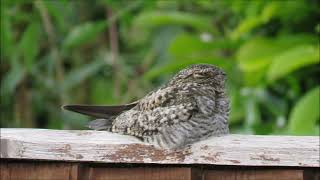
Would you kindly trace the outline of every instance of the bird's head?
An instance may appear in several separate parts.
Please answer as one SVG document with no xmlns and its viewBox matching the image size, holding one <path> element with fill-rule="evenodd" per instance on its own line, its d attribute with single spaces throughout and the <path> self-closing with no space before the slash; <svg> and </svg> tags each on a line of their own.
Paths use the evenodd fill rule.
<svg viewBox="0 0 320 180">
<path fill-rule="evenodd" d="M 202 84 L 207 84 L 215 86 L 224 86 L 225 78 L 225 72 L 221 69 L 215 66 L 207 64 L 194 64 L 180 71 L 170 80 L 169 85 L 172 85 L 182 83 L 187 83 L 192 82 Z"/>
</svg>

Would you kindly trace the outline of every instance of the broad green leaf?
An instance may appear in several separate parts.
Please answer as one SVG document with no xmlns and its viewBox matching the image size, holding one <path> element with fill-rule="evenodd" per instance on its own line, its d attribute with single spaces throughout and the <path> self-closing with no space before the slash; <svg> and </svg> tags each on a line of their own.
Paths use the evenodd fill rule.
<svg viewBox="0 0 320 180">
<path fill-rule="evenodd" d="M 267 70 L 262 69 L 261 70 L 254 72 L 245 72 L 243 73 L 243 77 L 242 81 L 243 81 L 245 86 L 251 87 L 263 85 L 265 84 L 265 81 L 263 80 L 265 76 L 265 71 Z"/>
<path fill-rule="evenodd" d="M 187 56 L 194 53 L 200 53 L 208 51 L 212 49 L 210 46 L 212 46 L 212 43 L 210 42 L 203 42 L 200 38 L 200 36 L 197 37 L 197 36 L 189 34 L 184 33 L 179 35 L 171 42 L 169 49 L 170 54 L 177 56 L 183 56 L 187 55 Z"/>
<path fill-rule="evenodd" d="M 298 135 L 316 135 L 315 133 L 316 123 L 320 116 L 319 117 L 320 105 L 319 107 L 320 99 L 320 86 L 319 86 L 315 88 L 306 93 L 296 104 L 290 114 L 289 123 L 288 128 L 289 126 L 289 131 L 291 134 Z"/>
<path fill-rule="evenodd" d="M 144 12 L 146 13 L 141 13 L 134 21 L 134 25 L 140 27 L 152 28 L 167 25 L 182 25 L 189 26 L 201 31 L 206 31 L 211 32 L 213 31 L 213 27 L 211 25 L 210 19 L 207 17 L 197 15 L 189 13 L 183 12 Z"/>
<path fill-rule="evenodd" d="M 260 37 L 251 40 L 242 45 L 236 54 L 236 57 L 239 63 L 239 67 L 242 71 L 247 72 L 252 72 L 265 68 L 272 60 L 273 55 L 277 53 L 282 51 L 282 48 L 274 44 L 274 40 L 269 39 Z"/>
<path fill-rule="evenodd" d="M 215 40 L 217 39 L 207 41 L 203 39 L 201 39 L 201 35 L 197 35 L 189 33 L 183 33 L 179 35 L 175 37 L 175 38 L 171 43 L 169 49 L 170 54 L 174 56 L 182 58 L 185 57 L 189 57 L 196 56 L 200 54 L 207 55 L 213 54 L 215 49 L 229 48 L 233 48 L 234 46 L 231 42 L 224 39 Z M 205 36 L 209 36 L 210 39 L 210 34 L 202 34 Z"/>
<path fill-rule="evenodd" d="M 238 65 L 240 69 L 244 72 L 245 81 L 247 85 L 254 85 L 260 82 L 265 82 L 260 80 L 265 77 L 265 74 L 269 65 L 274 61 L 274 59 L 289 49 L 300 44 L 315 43 L 316 37 L 311 35 L 305 34 L 300 34 L 296 35 L 284 35 L 274 39 L 268 38 L 258 37 L 250 40 L 240 47 L 236 54 L 236 57 L 238 61 Z"/>
<path fill-rule="evenodd" d="M 87 22 L 77 26 L 72 29 L 69 33 L 65 39 L 64 44 L 63 44 L 65 48 L 74 48 L 82 45 L 91 41 L 97 37 L 99 33 L 100 33 L 106 29 L 107 25 L 107 21 L 99 21 L 95 22 Z"/>
<path fill-rule="evenodd" d="M 267 78 L 269 81 L 273 81 L 283 77 L 292 72 L 298 69 L 306 66 L 311 64 L 315 64 L 319 63 L 320 58 L 319 57 L 319 49 L 316 47 L 312 45 L 308 44 L 304 45 L 299 45 L 284 52 L 273 58 L 272 64 L 271 64 L 267 73 Z"/>
<path fill-rule="evenodd" d="M 312 43 L 316 43 L 316 37 L 312 35 L 304 34 L 299 34 L 297 35 L 284 35 L 277 38 L 273 38 L 257 37 L 250 40 L 243 44 L 236 53 L 236 57 L 239 62 L 240 69 L 246 72 L 254 72 L 264 68 L 272 62 L 274 57 L 290 48 L 300 44 Z"/>
<path fill-rule="evenodd" d="M 99 59 L 96 60 L 91 63 L 86 65 L 84 65 L 81 67 L 72 71 L 68 74 L 66 76 L 62 84 L 62 90 L 68 90 L 72 88 L 78 84 L 82 82 L 89 77 L 93 75 L 105 65 L 105 63 L 103 60 Z"/>
<path fill-rule="evenodd" d="M 279 3 L 277 2 L 271 2 L 264 6 L 260 13 L 258 15 L 256 12 L 259 8 L 262 2 L 263 1 L 259 1 L 260 5 L 256 2 L 254 3 L 250 3 L 248 8 L 249 12 L 246 17 L 246 18 L 242 20 L 239 24 L 230 34 L 231 39 L 236 40 L 248 33 L 258 26 L 264 24 L 268 22 L 276 15 L 277 11 L 279 8 Z M 251 9 L 255 10 L 254 11 L 253 13 L 249 13 Z M 250 5 L 251 6 L 254 5 L 255 7 L 250 9 Z"/>
<path fill-rule="evenodd" d="M 264 8 L 262 12 L 261 13 L 261 17 L 260 15 L 261 20 L 263 23 L 267 23 L 272 17 L 276 15 L 279 10 L 281 3 L 280 3 L 276 1 L 270 1 Z"/>
<path fill-rule="evenodd" d="M 241 22 L 235 29 L 235 30 L 230 33 L 230 38 L 234 40 L 236 40 L 240 38 L 241 36 L 250 31 L 254 28 L 263 23 L 259 17 L 256 17 L 252 16 L 254 17 L 249 17 Z"/>
<path fill-rule="evenodd" d="M 284 22 L 289 21 L 293 21 L 301 19 L 305 16 L 310 9 L 310 7 L 306 6 L 306 3 L 302 1 L 271 1 L 264 5 L 263 8 L 259 14 L 251 13 L 252 14 L 247 14 L 246 18 L 242 20 L 239 24 L 230 34 L 231 39 L 232 39 L 236 40 L 252 31 L 255 28 L 261 25 L 268 23 L 271 19 L 275 18 L 279 18 L 284 20 Z M 251 5 L 255 3 L 253 3 L 248 4 Z M 264 1 L 260 1 L 258 2 L 262 2 Z"/>
<path fill-rule="evenodd" d="M 29 25 L 22 35 L 22 37 L 19 44 L 19 49 L 23 56 L 25 66 L 26 66 L 29 71 L 30 71 L 34 63 L 36 57 L 39 51 L 39 40 L 40 28 L 39 24 L 35 23 L 33 23 Z"/>
</svg>

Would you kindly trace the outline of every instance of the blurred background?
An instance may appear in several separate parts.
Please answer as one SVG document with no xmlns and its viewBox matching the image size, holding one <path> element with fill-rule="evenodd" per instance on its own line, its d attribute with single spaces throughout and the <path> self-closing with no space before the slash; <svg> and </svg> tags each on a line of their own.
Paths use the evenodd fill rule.
<svg viewBox="0 0 320 180">
<path fill-rule="evenodd" d="M 1 0 L 1 127 L 22 127 L 64 129 L 83 129 L 89 118 L 75 113 L 62 111 L 60 107 L 64 104 L 116 104 L 127 103 L 138 99 L 167 81 L 174 73 L 191 64 L 198 63 L 207 63 L 216 65 L 224 69 L 228 76 L 227 88 L 231 103 L 230 129 L 232 133 L 259 134 L 319 135 L 319 100 L 320 88 L 319 84 L 320 68 L 319 63 L 320 5 L 316 0 L 285 0 L 279 1 L 261 0 L 257 1 L 183 0 L 176 1 L 170 0 L 94 0 L 90 1 L 66 0 Z"/>
</svg>

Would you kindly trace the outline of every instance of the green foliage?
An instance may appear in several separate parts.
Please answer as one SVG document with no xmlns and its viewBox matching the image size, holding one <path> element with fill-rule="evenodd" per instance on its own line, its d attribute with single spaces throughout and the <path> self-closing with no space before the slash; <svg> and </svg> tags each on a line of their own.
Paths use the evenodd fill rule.
<svg viewBox="0 0 320 180">
<path fill-rule="evenodd" d="M 317 87 L 311 90 L 298 101 L 292 110 L 290 114 L 289 123 L 289 130 L 291 134 L 300 135 L 317 135 L 317 129 L 315 129 L 320 127 L 315 126 L 315 125 L 320 116 L 319 112 L 320 106 L 319 107 L 320 95 L 320 86 Z"/>
<path fill-rule="evenodd" d="M 300 0 L 294 1 L 246 1 L 242 0 L 228 1 L 209 0 L 203 1 L 194 0 L 182 1 L 118 0 L 68 1 L 69 0 L 48 1 L 1 0 L 1 108 L 5 121 L 0 122 L 1 127 L 77 128 L 84 128 L 87 118 L 78 114 L 61 111 L 60 106 L 66 103 L 111 104 L 125 103 L 137 100 L 153 89 L 166 82 L 174 73 L 191 64 L 200 63 L 214 64 L 224 69 L 228 76 L 227 87 L 231 102 L 230 125 L 232 132 L 255 134 L 283 134 L 314 135 L 319 134 L 319 72 L 319 9 L 315 1 Z"/>
<path fill-rule="evenodd" d="M 205 31 L 212 31 L 212 28 L 210 24 L 210 18 L 189 13 L 183 12 L 177 12 L 179 11 L 172 12 L 168 11 L 170 12 L 145 12 L 140 14 L 135 20 L 134 24 L 139 27 L 148 28 L 156 28 L 160 26 L 169 25 L 182 25 L 189 26 L 198 30 Z"/>
<path fill-rule="evenodd" d="M 18 85 L 22 80 L 25 74 L 25 70 L 21 64 L 14 59 L 13 58 L 11 65 L 12 67 L 8 73 L 7 72 L 5 78 L 4 76 L 1 82 L 1 99 L 6 97 L 7 96 L 12 96 L 14 91 Z"/>
<path fill-rule="evenodd" d="M 103 67 L 104 63 L 101 59 L 97 59 L 89 64 L 83 65 L 84 66 L 73 70 L 65 76 L 65 78 L 62 84 L 61 85 L 61 89 L 64 90 L 68 90 L 79 84 L 85 80 L 89 77 L 95 74 Z"/>
<path fill-rule="evenodd" d="M 19 44 L 19 50 L 21 53 L 24 60 L 24 64 L 27 69 L 30 70 L 31 70 L 32 66 L 33 66 L 34 62 L 39 50 L 38 45 L 40 29 L 39 28 L 39 24 L 35 23 L 31 23 L 26 29 L 24 33 L 23 31 L 22 37 Z"/>
<path fill-rule="evenodd" d="M 239 68 L 244 71 L 247 75 L 246 81 L 248 85 L 255 85 L 260 82 L 262 77 L 267 76 L 268 80 L 272 81 L 295 70 L 307 65 L 311 64 L 315 64 L 319 61 L 319 57 L 317 54 L 317 50 L 314 41 L 316 38 L 315 36 L 304 34 L 298 34 L 294 36 L 292 35 L 283 35 L 276 38 L 266 38 L 260 37 L 254 38 L 248 41 L 242 46 L 239 49 L 236 56 L 239 63 Z M 253 74 L 258 74 L 262 72 L 262 76 L 250 77 Z M 268 72 L 265 71 L 269 68 Z"/>
<path fill-rule="evenodd" d="M 78 26 L 74 27 L 66 37 L 64 43 L 64 47 L 67 48 L 75 48 L 87 43 L 97 37 L 98 34 L 106 29 L 107 23 L 106 21 L 102 21 L 100 22 L 87 22 Z"/>
<path fill-rule="evenodd" d="M 291 48 L 283 52 L 279 55 L 275 57 L 274 58 L 267 74 L 267 78 L 271 81 L 275 81 L 274 80 L 279 78 L 284 77 L 288 74 L 304 66 L 307 66 L 311 64 L 315 64 L 319 63 L 319 55 L 317 47 L 307 44 L 309 45 L 299 45 L 293 48 Z"/>
<path fill-rule="evenodd" d="M 3 7 L 5 6 L 1 4 L 1 17 L 0 21 L 1 29 L 0 33 L 1 43 L 1 50 L 2 56 L 7 57 L 11 55 L 12 55 L 13 47 L 13 38 L 12 27 L 12 23 L 10 17 L 8 17 L 9 12 Z"/>
</svg>

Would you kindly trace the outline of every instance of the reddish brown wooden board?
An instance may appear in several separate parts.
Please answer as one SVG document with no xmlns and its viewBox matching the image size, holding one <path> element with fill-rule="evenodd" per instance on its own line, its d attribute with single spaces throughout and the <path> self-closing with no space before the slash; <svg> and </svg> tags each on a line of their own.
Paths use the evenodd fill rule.
<svg viewBox="0 0 320 180">
<path fill-rule="evenodd" d="M 320 176 L 319 170 L 315 168 L 304 168 L 300 169 L 286 168 L 277 169 L 268 167 L 264 168 L 229 166 L 190 166 L 188 167 L 168 165 L 152 165 L 148 166 L 135 164 L 127 165 L 98 164 L 94 163 L 47 162 L 39 161 L 25 161 L 17 160 L 13 161 L 3 160 L 0 165 L 0 180 L 15 180 L 19 179 L 42 180 L 95 180 L 172 180 L 252 180 L 304 180 L 318 180 Z"/>
</svg>

